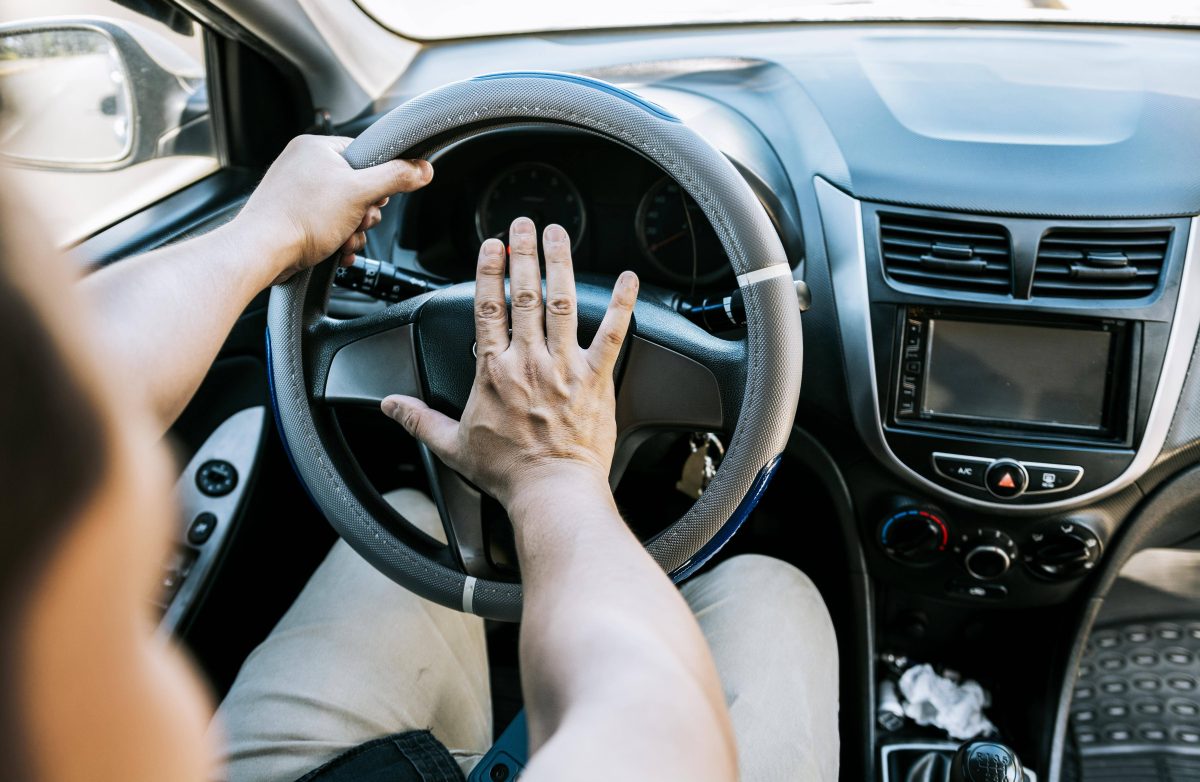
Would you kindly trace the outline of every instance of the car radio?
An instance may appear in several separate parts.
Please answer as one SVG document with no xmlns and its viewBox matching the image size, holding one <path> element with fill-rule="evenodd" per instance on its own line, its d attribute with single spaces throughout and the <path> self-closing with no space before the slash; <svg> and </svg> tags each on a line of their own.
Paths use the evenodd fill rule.
<svg viewBox="0 0 1200 782">
<path fill-rule="evenodd" d="M 1131 419 L 1135 336 L 1139 324 L 1116 320 L 1046 319 L 982 317 L 968 313 L 917 307 L 902 311 L 893 388 L 893 421 L 947 431 L 982 432 L 1033 440 L 1090 440 L 1110 443 L 1126 443 Z"/>
<path fill-rule="evenodd" d="M 1129 463 L 1135 431 L 1143 323 L 1137 321 L 915 305 L 897 308 L 885 423 L 888 444 L 898 459 L 931 481 L 959 495 L 1008 504 L 1030 504 L 1074 496 L 1110 481 Z"/>
</svg>

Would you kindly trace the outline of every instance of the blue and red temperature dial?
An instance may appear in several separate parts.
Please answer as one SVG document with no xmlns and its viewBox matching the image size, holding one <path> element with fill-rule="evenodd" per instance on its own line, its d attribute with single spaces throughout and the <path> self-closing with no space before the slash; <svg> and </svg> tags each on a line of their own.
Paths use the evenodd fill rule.
<svg viewBox="0 0 1200 782">
<path fill-rule="evenodd" d="M 906 564 L 926 564 L 935 561 L 946 551 L 949 541 L 949 527 L 939 514 L 925 508 L 908 508 L 896 512 L 882 521 L 879 530 L 879 541 L 887 556 Z"/>
</svg>

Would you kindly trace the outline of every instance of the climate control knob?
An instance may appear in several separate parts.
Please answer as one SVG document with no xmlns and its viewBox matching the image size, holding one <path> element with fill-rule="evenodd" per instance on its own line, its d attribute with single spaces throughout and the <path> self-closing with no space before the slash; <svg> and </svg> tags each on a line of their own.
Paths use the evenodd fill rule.
<svg viewBox="0 0 1200 782">
<path fill-rule="evenodd" d="M 1089 528 L 1075 521 L 1068 520 L 1051 522 L 1038 526 L 1031 534 L 1024 560 L 1033 573 L 1047 579 L 1068 579 L 1080 576 L 1094 568 L 1102 553 L 1102 545 L 1097 535 Z"/>
<path fill-rule="evenodd" d="M 1017 556 L 1017 548 L 1011 537 L 998 529 L 979 528 L 972 534 L 963 535 L 960 544 L 955 546 L 956 552 L 964 552 L 962 562 L 964 567 L 971 576 L 979 580 L 994 580 L 1004 575 L 1010 568 Z"/>
<path fill-rule="evenodd" d="M 896 561 L 912 565 L 928 564 L 939 558 L 946 550 L 949 540 L 949 529 L 943 518 L 936 512 L 921 508 L 908 508 L 899 511 L 884 519 L 879 528 L 879 541 L 886 554 Z"/>
</svg>

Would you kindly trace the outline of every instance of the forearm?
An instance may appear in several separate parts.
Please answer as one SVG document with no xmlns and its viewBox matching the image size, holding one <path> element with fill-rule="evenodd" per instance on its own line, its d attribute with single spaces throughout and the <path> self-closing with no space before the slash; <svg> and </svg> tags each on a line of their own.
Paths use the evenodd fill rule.
<svg viewBox="0 0 1200 782">
<path fill-rule="evenodd" d="M 346 263 L 365 245 L 365 232 L 381 221 L 381 208 L 390 194 L 413 191 L 430 181 L 433 169 L 423 161 L 392 160 L 360 170 L 352 169 L 343 156 L 350 138 L 301 135 L 288 144 L 233 222 L 198 238 L 127 260 L 92 274 L 81 286 L 95 317 L 97 335 L 115 359 L 113 369 L 126 378 L 131 393 L 143 393 L 165 431 L 190 401 L 238 318 L 255 295 L 272 283 L 336 255 Z"/>
<path fill-rule="evenodd" d="M 531 767 L 559 764 L 553 760 L 556 744 L 579 754 L 581 746 L 594 746 L 609 755 L 605 763 L 611 773 L 616 754 L 640 775 L 652 769 L 668 776 L 695 779 L 733 779 L 736 773 L 735 751 L 724 698 L 708 648 L 685 601 L 622 521 L 605 484 L 561 475 L 511 502 L 525 591 L 521 657 L 533 752 L 545 746 L 545 756 Z M 588 741 L 574 740 L 579 732 L 587 733 Z"/>
<path fill-rule="evenodd" d="M 263 254 L 279 253 L 237 220 L 205 235 L 108 266 L 81 281 L 82 292 L 94 316 L 96 335 L 114 361 L 130 392 L 144 394 L 165 432 L 194 394 L 235 323 L 254 296 L 270 284 L 274 270 L 284 267 L 281 259 L 264 259 Z"/>
</svg>

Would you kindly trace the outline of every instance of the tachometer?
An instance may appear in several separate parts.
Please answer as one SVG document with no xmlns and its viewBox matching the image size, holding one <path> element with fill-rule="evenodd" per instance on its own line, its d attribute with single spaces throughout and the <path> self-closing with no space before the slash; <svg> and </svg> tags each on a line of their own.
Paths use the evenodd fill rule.
<svg viewBox="0 0 1200 782">
<path fill-rule="evenodd" d="M 507 242 L 509 226 L 516 217 L 525 216 L 533 220 L 540 230 L 552 223 L 557 223 L 568 231 L 576 248 L 584 230 L 586 217 L 579 191 L 566 175 L 552 166 L 538 162 L 524 162 L 503 171 L 493 179 L 484 192 L 476 212 L 476 224 L 480 240 L 495 237 Z"/>
<path fill-rule="evenodd" d="M 720 278 L 729 268 L 727 257 L 714 231 L 702 211 L 690 196 L 672 179 L 665 177 L 655 183 L 642 198 L 637 211 L 635 229 L 641 247 L 646 258 L 661 272 L 676 283 L 711 283 Z"/>
</svg>

